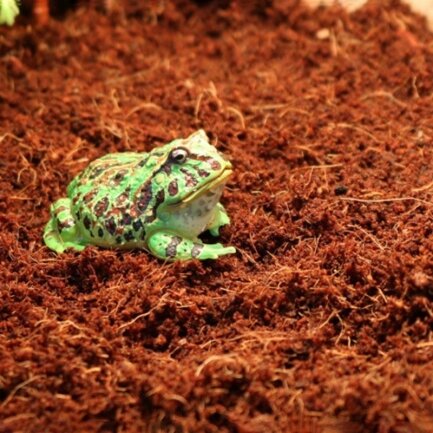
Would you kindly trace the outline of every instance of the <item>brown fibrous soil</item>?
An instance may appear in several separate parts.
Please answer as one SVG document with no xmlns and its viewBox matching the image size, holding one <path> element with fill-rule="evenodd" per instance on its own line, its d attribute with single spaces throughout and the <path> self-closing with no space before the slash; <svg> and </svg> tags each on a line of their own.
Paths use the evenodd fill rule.
<svg viewBox="0 0 433 433">
<path fill-rule="evenodd" d="M 238 2 L 146 1 L 113 2 L 111 10 L 83 4 L 54 15 L 47 27 L 35 27 L 30 17 L 22 16 L 14 27 L 0 31 L 0 433 L 92 432 L 220 432 L 429 433 L 433 431 L 433 38 L 423 19 L 396 1 L 370 3 L 352 16 L 337 8 L 310 10 L 295 0 Z M 113 151 L 145 151 L 174 138 L 184 136 L 202 127 L 236 167 L 222 199 L 233 221 L 221 234 L 222 243 L 236 246 L 238 254 L 207 262 L 162 263 L 144 251 L 103 250 L 94 247 L 57 256 L 43 245 L 41 234 L 49 215 L 49 204 L 65 194 L 66 184 L 93 159 Z"/>
</svg>

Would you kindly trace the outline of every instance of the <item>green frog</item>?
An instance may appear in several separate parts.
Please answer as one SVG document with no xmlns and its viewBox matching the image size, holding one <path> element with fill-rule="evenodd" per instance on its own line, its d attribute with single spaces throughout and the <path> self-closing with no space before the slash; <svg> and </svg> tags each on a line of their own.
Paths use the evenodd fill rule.
<svg viewBox="0 0 433 433">
<path fill-rule="evenodd" d="M 45 228 L 44 241 L 49 248 L 60 254 L 68 248 L 81 251 L 88 245 L 96 245 L 101 247 L 144 248 L 163 260 L 212 259 L 236 252 L 235 247 L 224 247 L 221 243 L 205 244 L 197 236 L 207 229 L 214 236 L 218 236 L 220 227 L 229 224 L 230 220 L 220 200 L 225 184 L 232 171 L 232 165 L 211 145 L 205 131 L 199 130 L 185 139 L 177 139 L 146 153 L 127 152 L 108 154 L 94 161 L 71 181 L 67 188 L 67 198 L 58 199 L 51 207 L 51 217 Z"/>
</svg>

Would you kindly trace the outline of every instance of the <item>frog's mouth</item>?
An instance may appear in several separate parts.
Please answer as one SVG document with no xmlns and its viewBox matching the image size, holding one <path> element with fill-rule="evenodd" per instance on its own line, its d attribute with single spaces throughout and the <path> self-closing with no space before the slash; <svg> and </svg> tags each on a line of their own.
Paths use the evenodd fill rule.
<svg viewBox="0 0 433 433">
<path fill-rule="evenodd" d="M 207 192 L 223 184 L 232 173 L 231 168 L 227 167 L 220 174 L 220 175 L 213 179 L 208 182 L 199 189 L 190 193 L 181 200 L 180 204 L 184 205 L 189 204 Z"/>
</svg>

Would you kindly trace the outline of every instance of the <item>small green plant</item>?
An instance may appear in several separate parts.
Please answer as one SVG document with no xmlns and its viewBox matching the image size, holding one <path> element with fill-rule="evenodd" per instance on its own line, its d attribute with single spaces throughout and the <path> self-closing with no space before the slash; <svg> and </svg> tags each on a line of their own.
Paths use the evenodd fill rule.
<svg viewBox="0 0 433 433">
<path fill-rule="evenodd" d="M 0 24 L 6 24 L 10 26 L 14 24 L 15 19 L 19 12 L 18 3 L 19 5 L 19 0 L 0 0 Z"/>
</svg>

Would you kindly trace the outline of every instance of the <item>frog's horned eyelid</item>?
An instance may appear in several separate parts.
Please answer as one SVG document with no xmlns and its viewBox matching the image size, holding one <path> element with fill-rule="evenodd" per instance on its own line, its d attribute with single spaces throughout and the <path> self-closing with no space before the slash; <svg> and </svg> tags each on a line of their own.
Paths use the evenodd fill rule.
<svg viewBox="0 0 433 433">
<path fill-rule="evenodd" d="M 204 129 L 200 129 L 191 134 L 188 138 L 196 138 L 203 139 L 207 141 L 209 139 Z"/>
</svg>

